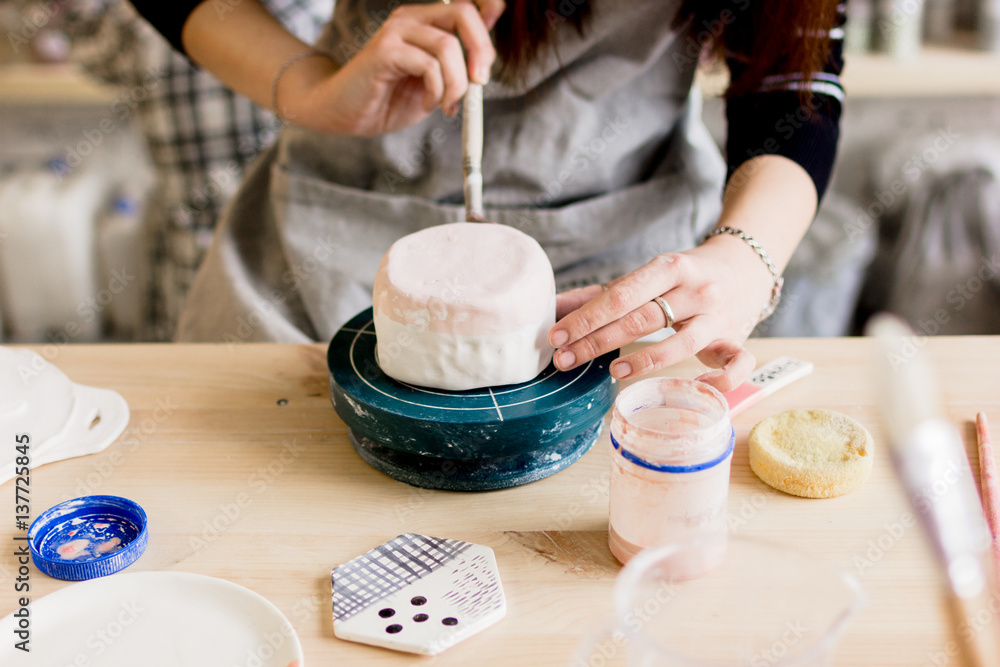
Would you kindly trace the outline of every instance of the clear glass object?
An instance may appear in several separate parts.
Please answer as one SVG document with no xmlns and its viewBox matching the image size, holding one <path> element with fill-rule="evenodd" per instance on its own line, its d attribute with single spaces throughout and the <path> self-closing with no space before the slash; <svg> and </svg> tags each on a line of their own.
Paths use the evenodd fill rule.
<svg viewBox="0 0 1000 667">
<path fill-rule="evenodd" d="M 611 422 L 611 454 L 609 544 L 612 553 L 624 564 L 643 548 L 667 541 L 680 541 L 698 533 L 725 534 L 729 476 L 734 440 L 727 401 L 717 390 L 701 382 L 663 377 L 639 381 L 623 390 L 616 399 Z"/>
<path fill-rule="evenodd" d="M 714 534 L 647 549 L 630 561 L 617 578 L 614 589 L 614 615 L 580 641 L 572 666 L 599 665 L 606 667 L 815 667 L 830 665 L 837 643 L 851 617 L 865 605 L 866 597 L 855 577 L 788 547 L 748 538 Z M 712 564 L 700 576 L 685 579 L 676 575 L 694 561 Z"/>
</svg>

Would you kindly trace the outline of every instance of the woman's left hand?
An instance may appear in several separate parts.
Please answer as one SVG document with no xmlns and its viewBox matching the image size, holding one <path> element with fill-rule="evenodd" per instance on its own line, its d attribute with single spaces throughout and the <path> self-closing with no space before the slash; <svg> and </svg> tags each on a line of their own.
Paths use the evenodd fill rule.
<svg viewBox="0 0 1000 667">
<path fill-rule="evenodd" d="M 724 392 L 730 391 L 747 379 L 755 366 L 755 357 L 742 345 L 758 321 L 762 306 L 769 300 L 771 285 L 770 275 L 753 251 L 737 238 L 729 236 L 715 236 L 696 248 L 685 252 L 660 255 L 643 267 L 609 283 L 606 290 L 597 285 L 560 294 L 557 301 L 557 323 L 549 333 L 549 343 L 556 347 L 554 361 L 557 368 L 567 370 L 634 341 L 666 326 L 666 315 L 653 298 L 663 296 L 675 315 L 674 335 L 616 360 L 611 366 L 611 374 L 619 379 L 639 376 L 677 363 L 693 355 L 715 370 L 696 378 Z"/>
</svg>

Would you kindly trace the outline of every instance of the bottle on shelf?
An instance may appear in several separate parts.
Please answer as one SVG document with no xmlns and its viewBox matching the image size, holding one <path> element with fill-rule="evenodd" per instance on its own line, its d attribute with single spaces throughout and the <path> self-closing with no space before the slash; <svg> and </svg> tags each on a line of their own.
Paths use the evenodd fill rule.
<svg viewBox="0 0 1000 667">
<path fill-rule="evenodd" d="M 953 38 L 956 19 L 956 0 L 927 0 L 924 12 L 924 36 L 927 43 L 948 44 Z"/>
<path fill-rule="evenodd" d="M 922 44 L 924 0 L 878 0 L 877 9 L 876 34 L 879 51 L 886 53 L 897 59 L 905 59 L 912 58 L 920 52 Z"/>
<path fill-rule="evenodd" d="M 60 343 L 97 341 L 100 333 L 100 319 L 91 313 L 91 303 L 99 297 L 94 260 L 94 222 L 99 213 L 106 189 L 104 176 L 95 169 L 81 169 L 67 176 L 57 161 L 44 168 L 26 168 L 15 172 L 0 181 L 0 301 L 12 343 Z"/>
<path fill-rule="evenodd" d="M 864 53 L 872 50 L 872 38 L 875 14 L 875 5 L 874 0 L 851 0 L 846 7 L 847 21 L 845 25 L 845 50 L 851 53 Z"/>
<path fill-rule="evenodd" d="M 980 0 L 977 23 L 980 49 L 994 53 L 1000 53 L 1000 0 Z"/>
<path fill-rule="evenodd" d="M 104 296 L 101 315 L 108 338 L 121 341 L 133 341 L 142 339 L 146 320 L 148 302 L 147 293 L 149 278 L 148 240 L 143 222 L 142 209 L 139 197 L 128 193 L 121 193 L 115 197 L 98 222 L 97 237 L 97 254 L 101 289 Z"/>
</svg>

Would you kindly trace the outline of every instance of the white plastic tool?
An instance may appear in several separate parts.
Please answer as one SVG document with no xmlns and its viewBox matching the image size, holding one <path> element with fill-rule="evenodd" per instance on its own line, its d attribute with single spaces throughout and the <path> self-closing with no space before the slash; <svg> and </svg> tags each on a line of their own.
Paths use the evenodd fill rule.
<svg viewBox="0 0 1000 667">
<path fill-rule="evenodd" d="M 115 391 L 75 384 L 54 365 L 30 350 L 0 347 L 0 427 L 4 433 L 30 435 L 30 468 L 56 461 L 99 452 L 108 446 L 123 432 L 129 421 L 130 413 L 126 400 Z M 14 477 L 17 452 L 13 447 L 0 448 L 0 484 Z"/>
<path fill-rule="evenodd" d="M 493 551 L 488 546 L 409 533 L 400 536 L 334 569 L 332 573 L 334 634 L 342 639 L 423 655 L 435 655 L 493 624 L 505 616 L 506 604 Z"/>
<path fill-rule="evenodd" d="M 735 389 L 724 394 L 730 409 L 730 417 L 734 416 L 768 396 L 798 380 L 812 373 L 814 367 L 812 363 L 788 357 L 779 357 L 766 364 L 755 371 L 750 379 Z"/>
</svg>

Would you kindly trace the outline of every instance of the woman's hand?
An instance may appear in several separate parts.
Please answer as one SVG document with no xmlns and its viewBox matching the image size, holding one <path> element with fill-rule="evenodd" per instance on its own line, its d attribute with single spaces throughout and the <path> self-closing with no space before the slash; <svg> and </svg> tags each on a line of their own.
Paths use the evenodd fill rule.
<svg viewBox="0 0 1000 667">
<path fill-rule="evenodd" d="M 285 116 L 297 124 L 322 132 L 363 136 L 373 136 L 406 128 L 422 120 L 439 106 L 448 115 L 455 115 L 470 81 L 485 84 L 496 55 L 489 32 L 504 10 L 504 0 L 456 0 L 450 4 L 438 3 L 401 6 L 395 9 L 363 48 L 339 70 L 320 59 L 312 59 L 309 65 L 294 65 L 281 83 L 279 106 Z"/>
<path fill-rule="evenodd" d="M 567 370 L 665 327 L 665 314 L 652 299 L 662 295 L 674 312 L 676 335 L 616 360 L 611 367 L 612 376 L 620 379 L 639 376 L 677 363 L 693 355 L 715 370 L 697 378 L 725 392 L 736 387 L 749 377 L 756 360 L 742 345 L 757 322 L 762 308 L 769 298 L 771 287 L 770 274 L 755 253 L 739 239 L 729 236 L 715 236 L 691 251 L 660 255 L 645 266 L 611 282 L 605 291 L 601 286 L 591 286 L 559 295 L 557 303 L 558 322 L 549 333 L 549 341 L 557 350 L 553 359 L 558 369 Z"/>
</svg>

